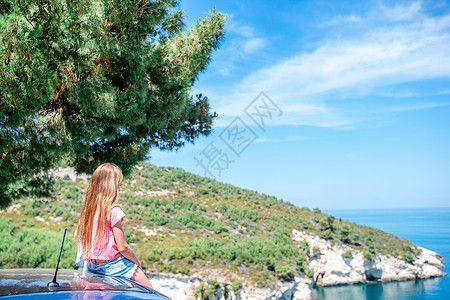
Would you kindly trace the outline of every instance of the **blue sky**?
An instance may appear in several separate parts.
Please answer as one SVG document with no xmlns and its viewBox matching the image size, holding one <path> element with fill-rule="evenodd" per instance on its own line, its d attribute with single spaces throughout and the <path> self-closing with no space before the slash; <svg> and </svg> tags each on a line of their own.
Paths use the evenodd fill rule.
<svg viewBox="0 0 450 300">
<path fill-rule="evenodd" d="M 433 207 L 450 206 L 450 3 L 446 1 L 313 1 L 220 1 L 184 0 L 180 6 L 186 13 L 186 22 L 189 27 L 215 7 L 227 15 L 226 38 L 205 72 L 201 74 L 192 90 L 193 94 L 202 93 L 210 98 L 212 109 L 218 113 L 213 134 L 175 152 L 152 151 L 150 162 L 159 166 L 180 167 L 195 174 L 212 176 L 220 181 L 272 195 L 301 207 L 328 209 L 370 208 Z M 242 133 L 238 140 L 229 133 Z"/>
</svg>

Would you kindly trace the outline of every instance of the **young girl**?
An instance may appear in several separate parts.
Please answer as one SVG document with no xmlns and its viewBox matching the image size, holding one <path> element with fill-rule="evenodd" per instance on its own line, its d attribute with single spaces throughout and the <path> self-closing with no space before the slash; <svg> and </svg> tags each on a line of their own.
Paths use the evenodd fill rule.
<svg viewBox="0 0 450 300">
<path fill-rule="evenodd" d="M 97 273 L 115 276 L 125 277 L 145 286 L 153 288 L 143 271 L 139 261 L 126 241 L 122 227 L 122 222 L 125 217 L 121 207 L 117 203 L 119 199 L 120 184 L 123 178 L 121 170 L 115 165 L 106 163 L 98 167 L 93 174 L 84 199 L 83 207 L 74 236 L 74 240 L 82 245 L 83 260 L 87 262 L 88 270 Z"/>
</svg>

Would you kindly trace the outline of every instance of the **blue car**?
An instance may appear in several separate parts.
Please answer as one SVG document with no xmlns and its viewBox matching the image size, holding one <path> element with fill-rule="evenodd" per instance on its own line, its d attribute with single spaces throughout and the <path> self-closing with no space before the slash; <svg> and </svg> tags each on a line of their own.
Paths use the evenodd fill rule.
<svg viewBox="0 0 450 300">
<path fill-rule="evenodd" d="M 54 270 L 50 269 L 2 269 L 0 272 L 0 299 L 61 299 L 69 300 L 88 299 L 106 299 L 110 300 L 114 299 L 140 299 L 163 300 L 171 300 L 170 298 L 156 291 L 129 280 L 123 278 L 92 273 L 87 271 L 77 270 L 59 270 L 57 276 L 58 287 L 48 287 L 48 283 L 52 281 Z"/>
</svg>

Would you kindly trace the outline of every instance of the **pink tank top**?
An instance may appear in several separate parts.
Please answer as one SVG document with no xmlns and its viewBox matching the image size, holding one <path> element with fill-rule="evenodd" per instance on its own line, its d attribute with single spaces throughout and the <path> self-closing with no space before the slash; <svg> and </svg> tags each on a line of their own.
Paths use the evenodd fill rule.
<svg viewBox="0 0 450 300">
<path fill-rule="evenodd" d="M 107 220 L 105 226 L 105 234 L 102 240 L 96 244 L 92 250 L 91 255 L 87 256 L 83 255 L 83 260 L 97 259 L 106 260 L 112 260 L 120 256 L 121 254 L 118 249 L 115 241 L 112 229 L 118 222 L 124 219 L 126 215 L 124 213 L 120 205 L 114 205 L 109 211 L 107 216 Z M 94 237 L 97 230 L 98 214 L 98 210 L 94 217 L 94 224 L 93 231 Z"/>
</svg>

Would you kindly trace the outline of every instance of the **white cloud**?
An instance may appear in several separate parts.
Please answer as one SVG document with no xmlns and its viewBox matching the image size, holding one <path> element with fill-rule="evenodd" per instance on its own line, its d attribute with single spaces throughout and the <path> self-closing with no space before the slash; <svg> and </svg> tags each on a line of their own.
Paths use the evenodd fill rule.
<svg viewBox="0 0 450 300">
<path fill-rule="evenodd" d="M 361 121 L 358 117 L 346 115 L 345 111 L 331 107 L 327 101 L 348 97 L 369 95 L 376 88 L 400 83 L 437 78 L 450 78 L 450 16 L 436 17 L 425 16 L 421 12 L 422 2 L 416 2 L 408 6 L 380 7 L 384 18 L 401 21 L 374 25 L 362 34 L 356 35 L 349 34 L 347 39 L 325 40 L 321 46 L 311 53 L 300 53 L 269 67 L 255 71 L 246 77 L 228 93 L 207 94 L 213 99 L 219 99 L 215 106 L 221 118 L 216 125 L 223 126 L 227 124 L 227 118 L 235 116 L 263 90 L 285 111 L 284 117 L 274 120 L 274 124 L 306 125 L 340 127 Z M 354 15 L 355 21 L 359 17 Z M 370 22 L 369 18 L 364 22 Z"/>
<path fill-rule="evenodd" d="M 333 25 L 359 23 L 363 23 L 369 21 L 374 23 L 381 22 L 389 22 L 406 21 L 423 16 L 421 11 L 423 3 L 422 1 L 417 1 L 405 6 L 403 5 L 397 4 L 393 6 L 387 6 L 381 3 L 378 8 L 371 11 L 365 16 L 359 16 L 354 14 L 346 15 L 340 15 L 333 18 L 329 21 L 321 25 Z"/>
<path fill-rule="evenodd" d="M 244 59 L 248 58 L 249 56 L 262 49 L 267 45 L 267 39 L 257 34 L 253 26 L 242 24 L 234 19 L 233 15 L 229 15 L 227 18 L 226 28 L 227 40 L 220 51 L 220 58 L 217 64 L 217 71 L 220 75 L 227 76 L 233 76 L 233 70 L 237 64 Z"/>
<path fill-rule="evenodd" d="M 243 24 L 237 20 L 233 14 L 228 14 L 227 17 L 226 28 L 226 32 L 232 32 L 244 37 L 251 38 L 255 36 L 255 28 L 249 25 Z"/>
<path fill-rule="evenodd" d="M 255 52 L 260 49 L 264 47 L 266 44 L 266 40 L 262 38 L 253 38 L 248 40 L 243 43 L 243 49 L 246 54 L 249 54 Z"/>
<path fill-rule="evenodd" d="M 383 5 L 381 7 L 382 10 L 387 18 L 394 21 L 405 20 L 409 20 L 413 18 L 418 16 L 420 14 L 422 6 L 422 1 L 412 2 L 409 6 L 396 5 L 393 7 L 387 7 Z"/>
<path fill-rule="evenodd" d="M 255 35 L 255 31 L 253 27 L 246 25 L 240 25 L 234 22 L 229 22 L 232 24 L 229 26 L 229 30 L 233 32 L 237 33 L 242 36 L 247 38 L 251 38 Z"/>
</svg>

